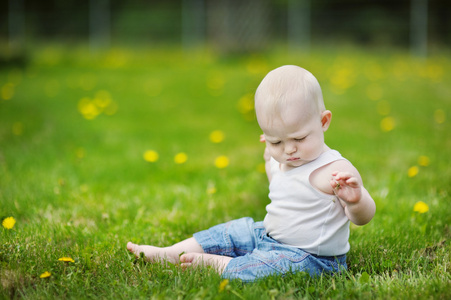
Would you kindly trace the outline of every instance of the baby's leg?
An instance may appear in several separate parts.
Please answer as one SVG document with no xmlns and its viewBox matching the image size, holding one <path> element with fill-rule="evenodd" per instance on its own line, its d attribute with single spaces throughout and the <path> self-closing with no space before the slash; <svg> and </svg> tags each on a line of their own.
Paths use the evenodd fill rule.
<svg viewBox="0 0 451 300">
<path fill-rule="evenodd" d="M 180 258 L 181 263 L 182 267 L 201 266 L 212 266 L 220 275 L 232 259 L 232 257 L 226 256 L 217 255 L 201 253 L 186 253 L 188 254 L 183 254 Z"/>
<path fill-rule="evenodd" d="M 159 262 L 167 261 L 173 264 L 178 264 L 180 260 L 179 256 L 183 253 L 204 253 L 203 249 L 197 241 L 193 238 L 190 238 L 183 241 L 173 245 L 169 247 L 163 247 L 163 248 L 151 246 L 134 244 L 130 242 L 127 245 L 127 249 L 131 252 L 138 256 L 143 253 L 147 260 L 153 262 L 161 261 Z"/>
</svg>

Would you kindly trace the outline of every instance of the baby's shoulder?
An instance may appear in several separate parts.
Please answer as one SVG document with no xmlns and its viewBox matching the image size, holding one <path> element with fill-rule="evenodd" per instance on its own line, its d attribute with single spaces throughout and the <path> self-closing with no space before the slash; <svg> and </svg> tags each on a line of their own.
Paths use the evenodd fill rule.
<svg viewBox="0 0 451 300">
<path fill-rule="evenodd" d="M 332 162 L 321 167 L 314 171 L 315 172 L 317 171 L 324 174 L 328 174 L 334 172 L 334 171 L 343 172 L 349 172 L 353 173 L 357 172 L 357 170 L 350 161 L 349 161 L 345 159 L 339 159 L 337 160 Z"/>
<path fill-rule="evenodd" d="M 344 159 L 340 159 L 320 167 L 311 173 L 309 179 L 311 185 L 317 189 L 327 194 L 334 194 L 333 189 L 330 184 L 330 180 L 332 179 L 332 172 L 348 172 L 359 176 L 357 170 L 348 160 Z"/>
</svg>

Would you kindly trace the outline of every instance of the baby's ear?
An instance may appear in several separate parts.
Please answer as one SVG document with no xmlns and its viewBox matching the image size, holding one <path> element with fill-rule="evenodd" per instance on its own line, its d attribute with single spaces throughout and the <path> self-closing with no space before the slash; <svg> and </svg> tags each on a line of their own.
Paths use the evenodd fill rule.
<svg viewBox="0 0 451 300">
<path fill-rule="evenodd" d="M 327 110 L 326 110 L 321 113 L 321 120 L 323 131 L 324 133 L 329 128 L 331 121 L 332 115 L 331 111 Z"/>
</svg>

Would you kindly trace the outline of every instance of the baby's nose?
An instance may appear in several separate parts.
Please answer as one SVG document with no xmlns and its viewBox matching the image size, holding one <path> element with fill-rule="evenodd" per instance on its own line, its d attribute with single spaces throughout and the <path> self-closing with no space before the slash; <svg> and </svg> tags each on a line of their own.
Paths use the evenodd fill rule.
<svg viewBox="0 0 451 300">
<path fill-rule="evenodd" d="M 288 154 L 291 154 L 295 152 L 296 152 L 297 149 L 295 145 L 293 144 L 289 145 L 291 144 L 287 145 L 285 148 L 285 152 Z"/>
</svg>

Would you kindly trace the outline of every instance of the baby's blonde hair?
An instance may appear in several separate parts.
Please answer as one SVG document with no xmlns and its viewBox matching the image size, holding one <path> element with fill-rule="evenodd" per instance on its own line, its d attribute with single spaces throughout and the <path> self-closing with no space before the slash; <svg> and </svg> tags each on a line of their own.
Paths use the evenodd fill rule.
<svg viewBox="0 0 451 300">
<path fill-rule="evenodd" d="M 308 71 L 300 67 L 292 65 L 286 65 L 273 70 L 268 73 L 262 81 L 257 89 L 255 96 L 255 107 L 258 121 L 259 115 L 264 114 L 266 119 L 270 121 L 277 117 L 282 118 L 282 112 L 287 108 L 291 106 L 295 103 L 299 103 L 307 107 L 303 113 L 307 113 L 310 116 L 322 113 L 325 109 L 321 88 L 316 78 Z"/>
</svg>

